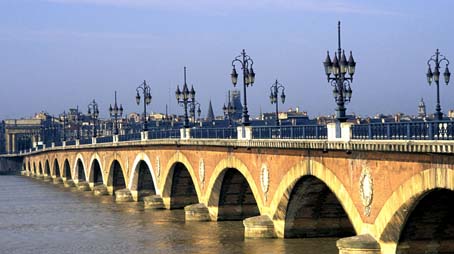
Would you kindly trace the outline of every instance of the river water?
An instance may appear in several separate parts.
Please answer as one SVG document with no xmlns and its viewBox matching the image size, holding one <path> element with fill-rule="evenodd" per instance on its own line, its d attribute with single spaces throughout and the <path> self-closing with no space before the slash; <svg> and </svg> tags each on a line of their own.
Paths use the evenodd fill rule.
<svg viewBox="0 0 454 254">
<path fill-rule="evenodd" d="M 0 253 L 10 254 L 21 253 L 45 254 L 84 253 L 107 253 L 111 254 L 122 253 L 258 253 L 280 253 L 331 254 L 338 253 L 335 243 L 337 238 L 290 239 L 243 239 L 244 229 L 241 221 L 205 222 L 184 222 L 184 210 L 144 210 L 140 203 L 115 203 L 111 196 L 96 197 L 90 192 L 82 192 L 34 179 L 20 176 L 0 176 Z"/>
</svg>

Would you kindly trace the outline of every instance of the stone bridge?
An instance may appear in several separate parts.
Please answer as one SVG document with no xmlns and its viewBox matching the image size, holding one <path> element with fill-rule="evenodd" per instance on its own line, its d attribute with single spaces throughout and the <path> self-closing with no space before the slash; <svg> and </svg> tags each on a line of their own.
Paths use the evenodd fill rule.
<svg viewBox="0 0 454 254">
<path fill-rule="evenodd" d="M 98 195 L 107 194 L 115 195 L 118 201 L 144 201 L 146 207 L 174 209 L 185 208 L 186 220 L 208 221 L 227 220 L 244 220 L 245 237 L 343 237 L 337 243 L 340 253 L 426 253 L 452 253 L 454 249 L 454 170 L 454 141 L 376 141 L 364 140 L 338 141 L 316 140 L 266 140 L 159 139 L 48 148 L 23 154 L 23 174 L 93 192 Z"/>
</svg>

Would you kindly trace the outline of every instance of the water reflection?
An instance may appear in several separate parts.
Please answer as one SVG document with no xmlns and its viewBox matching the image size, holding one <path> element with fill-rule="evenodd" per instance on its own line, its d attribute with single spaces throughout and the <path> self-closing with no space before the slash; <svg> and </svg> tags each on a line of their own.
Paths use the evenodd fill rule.
<svg viewBox="0 0 454 254">
<path fill-rule="evenodd" d="M 111 196 L 95 196 L 90 192 L 81 192 L 36 180 L 17 176 L 0 176 L 0 253 L 114 253 L 269 253 L 279 253 L 332 254 L 337 253 L 334 238 L 299 239 L 280 239 L 252 240 L 243 238 L 244 229 L 241 221 L 229 221 L 200 223 L 196 222 L 184 223 L 184 210 L 144 210 L 141 203 L 115 203 Z"/>
</svg>

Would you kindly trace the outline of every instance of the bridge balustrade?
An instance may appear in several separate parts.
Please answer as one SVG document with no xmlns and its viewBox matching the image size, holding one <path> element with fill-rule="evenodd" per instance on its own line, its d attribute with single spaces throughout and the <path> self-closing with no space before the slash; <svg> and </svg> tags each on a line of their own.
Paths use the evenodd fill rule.
<svg viewBox="0 0 454 254">
<path fill-rule="evenodd" d="M 235 128 L 193 128 L 195 129 L 191 129 L 191 137 L 194 138 L 204 138 L 208 139 L 212 138 L 217 139 L 236 139 L 237 137 L 237 129 Z"/>
<path fill-rule="evenodd" d="M 301 126 L 268 126 L 252 127 L 252 133 L 253 139 L 327 139 L 327 125 L 303 125 Z"/>
<path fill-rule="evenodd" d="M 390 123 L 378 123 L 354 125 L 352 127 L 352 139 L 369 139 L 392 140 L 454 140 L 454 122 L 450 121 L 434 121 L 432 122 L 412 122 Z"/>
<path fill-rule="evenodd" d="M 138 133 L 134 133 L 130 134 L 120 135 L 119 134 L 118 139 L 120 142 L 125 141 L 134 141 L 141 140 L 141 134 L 140 132 Z"/>
<path fill-rule="evenodd" d="M 66 145 L 69 146 L 75 145 L 76 144 L 76 140 L 68 140 L 70 141 L 66 141 Z"/>
<path fill-rule="evenodd" d="M 98 137 L 96 140 L 97 143 L 109 143 L 113 142 L 113 136 L 105 136 L 103 137 Z"/>
<path fill-rule="evenodd" d="M 89 138 L 85 139 L 81 139 L 79 142 L 79 144 L 83 145 L 84 144 L 92 144 L 92 138 Z"/>
<path fill-rule="evenodd" d="M 171 138 L 175 138 L 179 139 L 180 137 L 180 130 L 178 129 L 166 129 L 164 130 L 152 130 L 148 131 L 148 139 L 160 139 Z"/>
</svg>

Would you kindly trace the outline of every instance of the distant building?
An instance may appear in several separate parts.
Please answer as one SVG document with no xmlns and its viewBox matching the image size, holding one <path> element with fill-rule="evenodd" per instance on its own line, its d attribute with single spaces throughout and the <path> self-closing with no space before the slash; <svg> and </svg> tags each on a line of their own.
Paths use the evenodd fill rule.
<svg viewBox="0 0 454 254">
<path fill-rule="evenodd" d="M 233 105 L 235 109 L 235 113 L 232 114 L 232 120 L 237 120 L 242 118 L 243 107 L 241 101 L 241 94 L 239 90 L 231 90 L 229 91 L 230 95 L 230 100 Z"/>
</svg>

